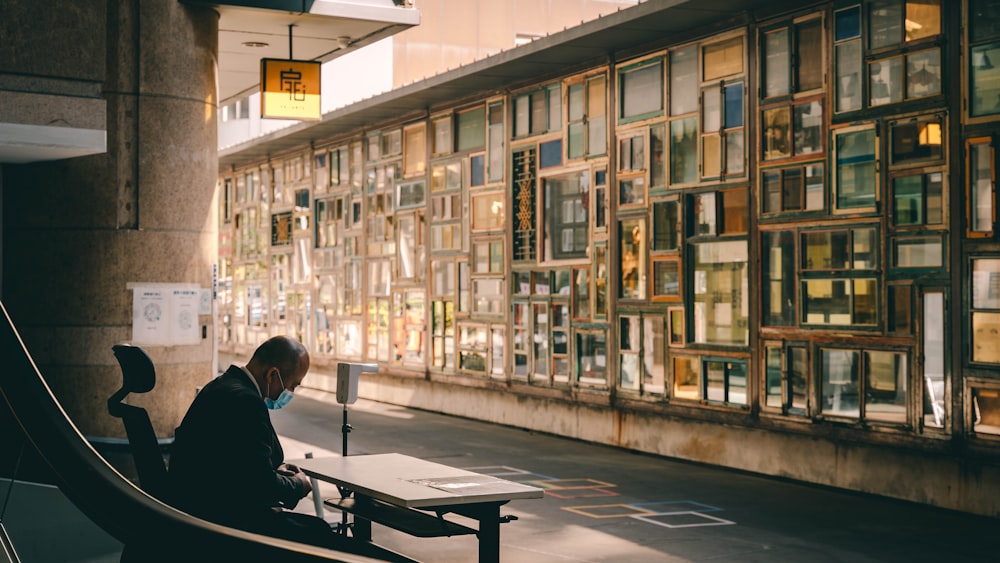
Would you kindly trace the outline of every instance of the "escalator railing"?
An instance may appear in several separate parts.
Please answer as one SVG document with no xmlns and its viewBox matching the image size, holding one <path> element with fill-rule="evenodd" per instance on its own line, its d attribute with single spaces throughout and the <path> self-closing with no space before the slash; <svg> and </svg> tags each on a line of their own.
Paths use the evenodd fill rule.
<svg viewBox="0 0 1000 563">
<path fill-rule="evenodd" d="M 348 563 L 372 562 L 372 559 L 264 536 L 221 526 L 190 516 L 149 496 L 124 477 L 97 453 L 71 421 L 49 388 L 23 343 L 1 301 L 3 318 L 0 324 L 0 367 L 0 395 L 13 415 L 29 446 L 34 448 L 67 498 L 95 523 L 125 545 L 126 552 L 141 553 L 137 560 L 190 561 L 259 561 L 268 560 L 296 562 L 341 561 Z M 59 530 L 52 530 L 54 541 L 58 538 Z"/>
</svg>

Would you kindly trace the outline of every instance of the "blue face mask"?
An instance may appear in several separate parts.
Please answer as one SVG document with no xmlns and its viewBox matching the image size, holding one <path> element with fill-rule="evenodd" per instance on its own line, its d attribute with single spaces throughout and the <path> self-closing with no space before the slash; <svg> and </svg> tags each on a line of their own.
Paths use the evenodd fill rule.
<svg viewBox="0 0 1000 563">
<path fill-rule="evenodd" d="M 278 372 L 279 381 L 282 385 L 282 391 L 277 399 L 272 399 L 269 397 L 265 396 L 264 399 L 266 407 L 271 410 L 278 410 L 289 404 L 294 397 L 293 392 L 285 388 L 284 389 L 283 381 L 280 375 L 280 372 Z"/>
</svg>

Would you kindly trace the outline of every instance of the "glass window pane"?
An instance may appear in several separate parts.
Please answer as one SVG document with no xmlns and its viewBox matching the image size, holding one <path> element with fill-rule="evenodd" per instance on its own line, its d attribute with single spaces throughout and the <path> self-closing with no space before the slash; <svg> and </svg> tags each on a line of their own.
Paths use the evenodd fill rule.
<svg viewBox="0 0 1000 563">
<path fill-rule="evenodd" d="M 619 349 L 621 353 L 620 370 L 620 387 L 631 389 L 639 389 L 639 368 L 638 355 L 640 351 L 640 335 L 639 318 L 634 316 L 622 316 L 619 323 Z"/>
<path fill-rule="evenodd" d="M 987 141 L 970 145 L 969 149 L 970 191 L 970 229 L 975 232 L 992 232 L 994 209 L 993 164 L 993 149 Z"/>
<path fill-rule="evenodd" d="M 665 124 L 661 124 L 650 126 L 649 168 L 650 188 L 664 187 L 666 183 L 666 175 L 665 162 L 664 158 L 666 129 Z"/>
<path fill-rule="evenodd" d="M 559 129 L 562 123 L 562 102 L 561 85 L 557 84 L 547 88 L 546 92 L 547 96 L 547 105 L 546 110 L 548 118 L 547 127 L 549 131 L 553 131 Z"/>
<path fill-rule="evenodd" d="M 693 217 L 692 234 L 696 236 L 699 235 L 714 235 L 717 233 L 716 228 L 716 193 L 712 193 L 702 194 L 691 197 Z"/>
<path fill-rule="evenodd" d="M 976 362 L 991 363 L 995 364 L 1000 363 L 1000 348 L 997 344 L 1000 339 L 1000 313 L 988 312 L 972 312 L 972 346 L 973 350 L 972 359 Z"/>
<path fill-rule="evenodd" d="M 595 245 L 594 251 L 595 255 L 594 264 L 594 316 L 602 317 L 607 314 L 607 306 L 608 294 L 607 281 L 608 277 L 607 266 L 607 249 L 606 245 Z"/>
<path fill-rule="evenodd" d="M 620 115 L 623 118 L 630 118 L 660 111 L 663 107 L 662 103 L 663 93 L 662 64 L 660 61 L 637 69 L 623 72 L 620 76 L 621 83 L 622 107 Z"/>
<path fill-rule="evenodd" d="M 763 232 L 763 260 L 762 269 L 764 286 L 763 291 L 763 322 L 765 326 L 793 326 L 795 322 L 795 262 L 794 233 L 790 231 Z"/>
<path fill-rule="evenodd" d="M 698 98 L 697 53 L 696 46 L 693 46 L 671 52 L 670 57 L 670 114 L 675 116 L 698 111 Z"/>
<path fill-rule="evenodd" d="M 726 170 L 727 174 L 738 174 L 744 172 L 744 158 L 745 154 L 744 145 L 744 131 L 740 129 L 728 131 L 725 136 L 726 140 Z"/>
<path fill-rule="evenodd" d="M 809 366 L 807 349 L 804 347 L 789 347 L 788 351 L 790 356 L 788 372 L 788 385 L 791 389 L 791 410 L 796 411 L 802 414 L 806 413 L 808 406 L 808 378 Z"/>
<path fill-rule="evenodd" d="M 850 256 L 848 242 L 848 231 L 813 231 L 802 234 L 804 247 L 803 252 L 803 270 L 839 270 L 848 268 Z"/>
<path fill-rule="evenodd" d="M 605 96 L 605 76 L 594 77 L 587 80 L 587 99 L 588 107 L 587 132 L 588 154 L 593 155 L 605 154 L 607 145 L 606 133 Z"/>
<path fill-rule="evenodd" d="M 993 44 L 977 46 L 972 48 L 970 57 L 971 75 L 971 114 L 975 116 L 992 115 L 1000 112 L 1000 44 L 994 43 Z"/>
<path fill-rule="evenodd" d="M 903 97 L 903 64 L 900 56 L 873 62 L 869 64 L 869 102 L 871 106 L 883 105 L 902 101 Z"/>
<path fill-rule="evenodd" d="M 745 362 L 741 361 L 730 361 L 725 364 L 726 369 L 727 399 L 728 403 L 736 405 L 748 405 L 747 388 L 747 367 Z"/>
<path fill-rule="evenodd" d="M 584 123 L 580 122 L 569 124 L 567 134 L 567 158 L 578 158 L 584 155 Z"/>
<path fill-rule="evenodd" d="M 654 251 L 664 251 L 675 250 L 679 248 L 680 223 L 679 202 L 675 200 L 654 202 L 652 213 L 653 226 L 652 241 L 652 247 Z"/>
<path fill-rule="evenodd" d="M 945 325 L 944 294 L 940 292 L 928 292 L 924 294 L 923 321 L 923 341 L 924 371 L 923 376 L 924 386 L 923 414 L 925 427 L 944 427 L 946 421 L 947 405 L 945 398 L 945 345 L 944 329 Z"/>
<path fill-rule="evenodd" d="M 797 79 L 796 84 L 797 91 L 806 91 L 823 87 L 823 64 L 813 64 L 812 61 L 822 61 L 822 44 L 823 36 L 821 22 L 819 18 L 800 24 L 796 28 L 797 60 L 805 62 L 796 66 Z"/>
<path fill-rule="evenodd" d="M 693 320 L 695 342 L 728 345 L 745 346 L 748 342 L 749 293 L 747 260 L 748 256 L 747 244 L 745 240 L 693 244 L 694 267 L 692 284 L 694 297 Z"/>
<path fill-rule="evenodd" d="M 880 351 L 865 351 L 865 358 L 867 373 L 865 395 L 865 419 L 901 423 L 906 422 L 908 375 L 907 364 L 907 357 L 904 353 Z"/>
<path fill-rule="evenodd" d="M 981 434 L 985 434 L 1000 435 L 1000 390 L 976 387 L 972 389 L 973 413 L 973 432 Z"/>
<path fill-rule="evenodd" d="M 645 203 L 645 189 L 643 176 L 629 179 L 623 179 L 619 181 L 619 206 L 634 205 L 639 205 Z"/>
<path fill-rule="evenodd" d="M 607 384 L 607 349 L 606 334 L 602 332 L 578 332 L 576 342 L 578 379 L 584 383 Z"/>
<path fill-rule="evenodd" d="M 823 164 L 810 165 L 805 166 L 806 176 L 805 186 L 806 200 L 806 210 L 820 210 L 824 208 L 826 196 L 824 187 L 825 179 L 823 169 Z"/>
<path fill-rule="evenodd" d="M 969 14 L 970 37 L 972 41 L 979 41 L 993 37 L 1000 36 L 1000 3 L 996 0 L 970 0 L 969 5 Z"/>
<path fill-rule="evenodd" d="M 853 324 L 858 325 L 876 325 L 878 321 L 878 288 L 875 279 L 857 279 L 852 281 L 853 287 Z"/>
<path fill-rule="evenodd" d="M 765 350 L 765 405 L 769 407 L 779 408 L 783 406 L 782 387 L 783 372 L 782 367 L 783 356 L 781 347 L 777 346 L 767 346 Z"/>
<path fill-rule="evenodd" d="M 772 213 L 782 211 L 782 171 L 769 171 L 763 173 L 762 177 L 761 200 L 762 209 L 764 213 Z"/>
<path fill-rule="evenodd" d="M 626 299 L 645 299 L 646 273 L 646 245 L 644 229 L 645 224 L 641 219 L 621 220 L 619 233 L 621 244 L 621 281 L 619 289 L 619 297 Z"/>
<path fill-rule="evenodd" d="M 665 389 L 666 350 L 664 333 L 665 325 L 663 317 L 643 317 L 643 352 L 642 356 L 643 370 L 643 390 L 647 393 L 663 393 Z"/>
<path fill-rule="evenodd" d="M 858 403 L 858 387 L 859 379 L 858 352 L 850 350 L 838 350 L 822 349 L 820 353 L 821 387 L 821 409 L 825 413 L 841 416 L 859 417 Z"/>
<path fill-rule="evenodd" d="M 679 297 L 680 280 L 679 275 L 679 261 L 669 260 L 654 261 L 653 282 L 653 297 Z"/>
<path fill-rule="evenodd" d="M 701 399 L 700 386 L 700 363 L 698 359 L 693 357 L 674 356 L 672 361 L 673 381 L 673 398 L 696 400 Z"/>
<path fill-rule="evenodd" d="M 837 186 L 837 208 L 874 207 L 877 183 L 875 167 L 875 134 L 873 129 L 868 129 L 839 134 L 836 138 Z"/>
<path fill-rule="evenodd" d="M 941 93 L 941 58 L 939 49 L 933 49 L 909 55 L 906 58 L 907 79 L 906 84 L 906 98 L 917 98 L 937 95 Z"/>
<path fill-rule="evenodd" d="M 587 209 L 583 202 L 588 199 L 589 173 L 583 171 L 562 176 L 545 178 L 544 182 L 545 214 L 543 240 L 543 258 L 557 260 L 586 257 L 589 243 L 589 225 Z"/>
<path fill-rule="evenodd" d="M 944 266 L 944 242 L 940 236 L 928 236 L 926 237 L 916 237 L 900 238 L 895 241 L 895 259 L 892 265 L 898 268 L 939 268 Z"/>
<path fill-rule="evenodd" d="M 891 124 L 891 148 L 893 165 L 912 160 L 942 159 L 942 124 L 940 118 L 925 118 L 904 122 L 899 122 Z"/>
<path fill-rule="evenodd" d="M 763 158 L 767 160 L 787 157 L 791 155 L 791 124 L 790 107 L 781 107 L 763 111 Z"/>
<path fill-rule="evenodd" d="M 530 133 L 537 133 L 545 131 L 548 125 L 547 118 L 547 103 L 545 91 L 540 91 L 529 95 L 530 111 L 529 121 Z"/>
<path fill-rule="evenodd" d="M 796 155 L 812 154 L 822 151 L 822 126 L 823 122 L 822 105 L 819 101 L 794 106 L 794 151 Z"/>
<path fill-rule="evenodd" d="M 703 79 L 707 81 L 743 72 L 743 37 L 736 37 L 726 41 L 704 46 L 703 50 L 704 58 Z"/>
<path fill-rule="evenodd" d="M 923 224 L 924 220 L 923 205 L 923 176 L 918 175 L 896 178 L 893 182 L 893 216 L 894 224 L 898 226 Z"/>
<path fill-rule="evenodd" d="M 573 84 L 568 87 L 568 106 L 567 110 L 568 114 L 568 120 L 575 121 L 582 119 L 584 115 L 584 93 L 583 84 Z"/>
<path fill-rule="evenodd" d="M 860 7 L 853 7 L 835 13 L 835 40 L 839 41 L 860 36 L 861 24 L 860 11 Z"/>
<path fill-rule="evenodd" d="M 573 315 L 575 318 L 586 319 L 590 317 L 590 288 L 589 271 L 585 268 L 578 268 L 573 270 Z"/>
<path fill-rule="evenodd" d="M 749 212 L 746 189 L 734 189 L 722 191 L 722 234 L 735 234 L 746 233 L 748 228 Z"/>
<path fill-rule="evenodd" d="M 869 269 L 875 269 L 878 264 L 878 242 L 876 239 L 876 230 L 873 228 L 856 228 L 852 230 L 852 249 L 853 255 L 850 267 L 856 270 Z"/>
<path fill-rule="evenodd" d="M 725 128 L 729 129 L 737 127 L 742 127 L 744 123 L 743 114 L 743 95 L 744 89 L 742 83 L 729 84 L 724 90 L 725 124 Z"/>
<path fill-rule="evenodd" d="M 972 260 L 972 288 L 973 308 L 980 309 L 1000 309 L 1000 259 L 988 258 Z"/>
<path fill-rule="evenodd" d="M 802 209 L 802 197 L 803 189 L 802 168 L 793 168 L 783 171 L 783 178 L 781 187 L 782 205 L 782 209 L 786 211 L 796 211 Z"/>
<path fill-rule="evenodd" d="M 786 28 L 765 34 L 764 47 L 765 56 L 764 63 L 764 97 L 769 97 L 790 94 L 790 53 L 789 30 Z"/>
<path fill-rule="evenodd" d="M 912 332 L 913 326 L 913 288 L 909 285 L 890 285 L 888 289 L 889 307 L 887 323 L 890 332 L 901 333 L 907 334 Z"/>
<path fill-rule="evenodd" d="M 802 321 L 807 324 L 824 325 L 839 325 L 846 326 L 851 324 L 851 285 L 849 280 L 827 280 L 808 280 L 803 282 L 802 309 Z"/>
<path fill-rule="evenodd" d="M 721 175 L 722 169 L 722 157 L 721 138 L 719 134 L 710 134 L 702 137 L 702 177 L 707 178 L 717 178 Z"/>
<path fill-rule="evenodd" d="M 697 180 L 698 169 L 697 150 L 697 116 L 673 121 L 670 125 L 671 137 L 670 146 L 671 162 L 671 182 L 675 184 L 693 182 Z"/>
<path fill-rule="evenodd" d="M 485 107 L 481 107 L 476 109 L 462 112 L 457 115 L 457 134 L 458 138 L 457 143 L 457 151 L 481 148 L 485 146 L 486 116 Z"/>
<path fill-rule="evenodd" d="M 725 363 L 721 361 L 706 361 L 704 365 L 705 373 L 705 400 L 716 402 L 726 402 L 726 380 Z"/>
<path fill-rule="evenodd" d="M 719 131 L 721 124 L 722 115 L 721 98 L 721 89 L 716 87 L 705 90 L 702 94 L 702 118 L 703 132 L 707 133 Z"/>
<path fill-rule="evenodd" d="M 926 183 L 925 187 L 926 193 L 926 223 L 930 225 L 938 225 L 943 223 L 944 216 L 943 193 L 943 174 L 939 172 L 926 174 Z"/>
<path fill-rule="evenodd" d="M 861 71 L 861 45 L 860 40 L 854 40 L 835 46 L 836 84 L 836 111 L 840 112 L 861 109 L 862 94 Z"/>
<path fill-rule="evenodd" d="M 870 49 L 876 49 L 900 44 L 903 40 L 903 8 L 901 0 L 877 0 L 870 3 L 869 20 Z"/>
<path fill-rule="evenodd" d="M 587 130 L 588 153 L 591 155 L 600 155 L 605 153 L 607 149 L 606 126 L 606 118 L 602 116 L 596 118 L 592 118 L 587 121 L 588 132 Z"/>
<path fill-rule="evenodd" d="M 941 34 L 941 15 L 940 0 L 907 0 L 906 5 L 905 32 L 905 41 L 912 41 Z"/>
</svg>

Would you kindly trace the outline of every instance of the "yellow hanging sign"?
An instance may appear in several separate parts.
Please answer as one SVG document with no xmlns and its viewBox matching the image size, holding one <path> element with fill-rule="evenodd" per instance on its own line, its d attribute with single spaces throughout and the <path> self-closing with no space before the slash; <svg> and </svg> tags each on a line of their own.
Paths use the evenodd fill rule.
<svg viewBox="0 0 1000 563">
<path fill-rule="evenodd" d="M 312 61 L 302 61 L 275 59 L 261 59 L 261 117 L 272 118 L 307 120 L 317 120 L 321 119 L 320 74 L 321 63 Z"/>
</svg>

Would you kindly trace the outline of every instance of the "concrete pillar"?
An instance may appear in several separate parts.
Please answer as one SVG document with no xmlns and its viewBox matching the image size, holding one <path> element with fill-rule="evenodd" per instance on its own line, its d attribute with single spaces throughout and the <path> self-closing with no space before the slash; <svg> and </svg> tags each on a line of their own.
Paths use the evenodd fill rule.
<svg viewBox="0 0 1000 563">
<path fill-rule="evenodd" d="M 217 248 L 215 189 L 217 170 L 217 69 L 218 17 L 215 11 L 170 0 L 107 1 L 98 21 L 76 21 L 80 26 L 105 25 L 107 42 L 103 76 L 107 113 L 107 154 L 25 165 L 8 165 L 4 171 L 4 302 L 43 375 L 71 418 L 86 436 L 124 437 L 122 422 L 107 415 L 106 400 L 121 385 L 120 371 L 111 349 L 114 344 L 131 341 L 132 282 L 190 283 L 210 289 Z M 146 347 L 156 366 L 156 389 L 128 401 L 148 409 L 158 436 L 170 437 L 194 396 L 194 389 L 211 379 L 214 332 L 211 316 L 199 317 L 205 335 L 198 345 Z M 77 0 L 60 0 L 49 5 L 49 11 L 73 10 Z M 57 40 L 74 42 L 72 29 Z"/>
</svg>

